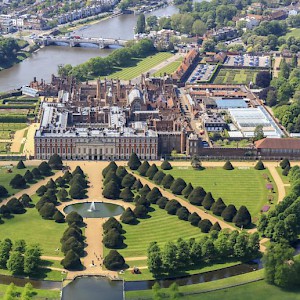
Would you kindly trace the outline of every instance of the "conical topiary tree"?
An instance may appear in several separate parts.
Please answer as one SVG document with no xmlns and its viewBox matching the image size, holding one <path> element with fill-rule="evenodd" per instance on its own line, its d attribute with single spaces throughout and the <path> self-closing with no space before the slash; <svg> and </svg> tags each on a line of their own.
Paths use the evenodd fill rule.
<svg viewBox="0 0 300 300">
<path fill-rule="evenodd" d="M 284 169 L 288 166 L 290 167 L 290 163 L 288 159 L 286 158 L 285 158 L 280 162 L 280 166 L 283 170 Z"/>
<path fill-rule="evenodd" d="M 264 170 L 265 168 L 265 167 L 262 161 L 260 159 L 256 164 L 254 168 L 257 170 Z"/>
<path fill-rule="evenodd" d="M 217 221 L 216 223 L 214 223 L 210 230 L 211 231 L 221 231 L 221 227 Z"/>
<path fill-rule="evenodd" d="M 185 181 L 181 178 L 178 178 L 174 180 L 170 188 L 173 194 L 180 195 L 185 187 L 187 186 Z"/>
<path fill-rule="evenodd" d="M 208 233 L 213 225 L 212 225 L 211 221 L 207 219 L 205 219 L 201 220 L 198 224 L 199 229 L 200 228 L 203 233 Z"/>
<path fill-rule="evenodd" d="M 195 212 L 193 213 L 189 216 L 188 221 L 192 224 L 190 225 L 197 226 L 199 225 L 197 224 L 201 221 L 201 217 Z"/>
<path fill-rule="evenodd" d="M 133 201 L 134 195 L 131 191 L 129 187 L 125 187 L 127 188 L 124 188 L 121 192 L 119 197 L 122 199 L 123 199 L 123 201 L 127 202 L 131 202 Z"/>
<path fill-rule="evenodd" d="M 116 163 L 114 162 L 116 161 L 112 161 L 108 164 L 109 165 L 102 170 L 102 174 L 103 178 L 105 178 L 107 173 L 111 170 L 115 172 L 116 172 L 116 171 L 118 167 Z"/>
<path fill-rule="evenodd" d="M 216 202 L 212 205 L 211 209 L 213 213 L 214 214 L 220 216 L 221 216 L 222 213 L 226 207 L 225 203 L 223 202 L 222 198 L 218 198 Z"/>
<path fill-rule="evenodd" d="M 120 255 L 118 251 L 114 250 L 111 250 L 105 258 L 103 262 L 104 266 L 108 269 L 110 270 L 114 270 L 123 269 L 125 264 L 125 260 L 124 260 L 123 256 Z"/>
<path fill-rule="evenodd" d="M 139 192 L 141 196 L 146 196 L 151 190 L 147 184 L 146 183 L 143 187 L 143 188 L 140 189 Z"/>
<path fill-rule="evenodd" d="M 188 183 L 186 187 L 183 189 L 182 194 L 185 198 L 188 198 L 190 194 L 193 190 L 194 189 L 191 183 Z"/>
<path fill-rule="evenodd" d="M 107 173 L 103 183 L 104 185 L 104 186 L 110 182 L 110 181 L 114 181 L 116 183 L 120 186 L 121 184 L 120 178 L 117 176 L 115 171 L 113 170 L 109 170 L 108 173 Z M 126 177 L 128 174 L 125 176 Z"/>
<path fill-rule="evenodd" d="M 128 165 L 131 170 L 137 170 L 141 164 L 141 162 L 139 158 L 136 153 L 132 153 L 128 162 Z"/>
<path fill-rule="evenodd" d="M 290 167 L 291 166 L 287 165 L 286 166 L 282 172 L 283 177 L 284 176 L 288 176 L 290 169 Z"/>
<path fill-rule="evenodd" d="M 115 219 L 117 218 L 111 217 L 102 225 L 105 235 L 110 229 L 114 228 L 117 229 L 121 234 L 122 232 L 122 224 L 117 220 Z"/>
<path fill-rule="evenodd" d="M 223 169 L 228 170 L 233 170 L 234 168 L 230 161 L 228 160 L 227 160 L 224 165 L 223 168 Z"/>
<path fill-rule="evenodd" d="M 60 156 L 57 154 L 53 154 L 49 159 L 48 163 L 51 169 L 56 170 L 61 170 L 63 166 L 62 160 Z"/>
<path fill-rule="evenodd" d="M 102 193 L 105 198 L 110 199 L 118 199 L 120 194 L 120 192 L 119 185 L 114 181 L 109 181 L 105 186 Z"/>
<path fill-rule="evenodd" d="M 67 170 L 62 177 L 65 181 L 67 183 L 69 183 L 72 178 L 73 177 L 71 173 Z"/>
<path fill-rule="evenodd" d="M 156 165 L 157 164 L 152 164 L 149 168 L 146 173 L 146 175 L 151 181 L 155 175 L 158 171 L 158 169 Z"/>
<path fill-rule="evenodd" d="M 232 222 L 233 219 L 237 212 L 236 207 L 233 205 L 231 204 L 227 206 L 223 211 L 221 215 L 224 220 L 224 221 L 231 222 Z"/>
<path fill-rule="evenodd" d="M 143 185 L 139 179 L 136 179 L 132 187 L 132 189 L 137 190 L 135 191 L 139 191 L 142 187 L 143 189 Z"/>
<path fill-rule="evenodd" d="M 121 185 L 122 187 L 126 187 L 130 188 L 132 187 L 136 180 L 135 176 L 132 176 L 134 175 L 127 173 L 129 174 L 126 174 L 122 180 Z"/>
<path fill-rule="evenodd" d="M 211 193 L 212 192 L 208 192 L 205 196 L 203 200 L 202 204 L 205 209 L 210 210 L 211 206 L 213 205 L 215 201 Z"/>
<path fill-rule="evenodd" d="M 73 184 L 70 189 L 69 192 L 70 197 L 73 199 L 83 199 L 85 195 L 85 190 L 78 184 Z"/>
<path fill-rule="evenodd" d="M 171 170 L 172 168 L 171 164 L 168 162 L 170 161 L 164 160 L 162 164 L 161 165 L 161 169 L 164 170 Z"/>
<path fill-rule="evenodd" d="M 16 168 L 18 169 L 22 169 L 26 168 L 26 167 L 23 161 L 21 160 L 20 160 L 17 165 Z"/>
<path fill-rule="evenodd" d="M 134 208 L 134 213 L 137 218 L 145 218 L 147 216 L 148 212 L 148 208 L 146 206 L 142 205 L 136 205 L 135 210 Z"/>
<path fill-rule="evenodd" d="M 201 187 L 196 187 L 190 194 L 188 198 L 191 204 L 196 205 L 202 205 L 202 203 L 206 194 L 205 190 Z"/>
<path fill-rule="evenodd" d="M 181 205 L 177 200 L 173 199 L 169 201 L 168 201 L 165 207 L 165 210 L 169 213 L 167 214 L 175 215 L 177 211 L 181 206 Z"/>
<path fill-rule="evenodd" d="M 153 180 L 156 184 L 160 185 L 163 179 L 166 175 L 163 171 L 160 170 L 154 175 Z"/>
<path fill-rule="evenodd" d="M 38 168 L 33 168 L 31 172 L 32 172 L 32 176 L 33 175 L 35 179 L 39 179 L 41 176 L 41 174 Z"/>
<path fill-rule="evenodd" d="M 66 254 L 65 258 L 61 261 L 62 266 L 66 269 L 69 270 L 77 270 L 82 268 L 82 265 L 79 257 L 73 250 L 69 250 Z"/>
<path fill-rule="evenodd" d="M 148 170 L 150 167 L 150 166 L 147 160 L 145 160 L 139 167 L 137 171 L 138 171 L 141 176 L 146 176 L 146 174 Z"/>
<path fill-rule="evenodd" d="M 57 196 L 60 201 L 66 201 L 68 196 L 68 193 L 66 189 L 64 188 L 62 188 L 58 191 Z"/>
<path fill-rule="evenodd" d="M 125 167 L 121 166 L 119 166 L 116 171 L 116 175 L 120 178 L 121 181 L 128 173 Z"/>
<path fill-rule="evenodd" d="M 127 208 L 123 213 L 120 218 L 122 222 L 126 224 L 129 224 L 134 225 L 132 224 L 137 224 L 137 220 L 135 215 L 131 209 L 132 208 Z"/>
<path fill-rule="evenodd" d="M 61 223 L 65 222 L 65 218 L 63 214 L 59 211 L 57 210 L 53 216 L 53 219 L 56 221 L 54 222 Z"/>
<path fill-rule="evenodd" d="M 23 176 L 27 183 L 31 183 L 33 181 L 34 177 L 30 171 L 31 170 L 27 170 L 24 175 L 25 176 Z"/>
<path fill-rule="evenodd" d="M 146 199 L 151 203 L 155 204 L 162 195 L 160 191 L 157 187 L 155 187 L 146 195 Z"/>
<path fill-rule="evenodd" d="M 160 197 L 156 203 L 161 209 L 164 209 L 168 201 L 169 200 L 165 197 Z"/>
<path fill-rule="evenodd" d="M 44 161 L 38 166 L 39 172 L 40 170 L 41 175 L 46 176 L 50 176 L 52 173 L 52 171 L 50 167 L 47 162 L 44 162 Z"/>
<path fill-rule="evenodd" d="M 184 220 L 187 221 L 190 215 L 190 213 L 186 207 L 180 207 L 176 212 L 176 214 L 180 220 Z"/>
<path fill-rule="evenodd" d="M 174 180 L 174 178 L 171 174 L 167 174 L 163 179 L 161 183 L 165 189 L 166 187 L 168 190 L 171 186 Z"/>
<path fill-rule="evenodd" d="M 245 206 L 241 206 L 237 212 L 234 218 L 233 217 L 233 221 L 237 227 L 241 227 L 246 228 L 250 226 L 252 222 L 251 216 L 248 210 Z"/>
</svg>

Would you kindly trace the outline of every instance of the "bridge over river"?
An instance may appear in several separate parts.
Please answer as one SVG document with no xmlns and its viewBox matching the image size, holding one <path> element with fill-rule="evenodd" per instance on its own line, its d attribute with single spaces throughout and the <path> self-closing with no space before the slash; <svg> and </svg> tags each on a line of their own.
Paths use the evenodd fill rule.
<svg viewBox="0 0 300 300">
<path fill-rule="evenodd" d="M 98 46 L 99 49 L 108 48 L 113 45 L 125 46 L 125 45 L 128 40 L 109 38 L 90 38 L 82 37 L 78 38 L 56 37 L 46 37 L 48 38 L 36 39 L 35 41 L 40 44 L 46 46 L 52 45 L 67 46 L 67 45 L 71 47 L 82 47 L 85 45 L 94 45 Z"/>
</svg>

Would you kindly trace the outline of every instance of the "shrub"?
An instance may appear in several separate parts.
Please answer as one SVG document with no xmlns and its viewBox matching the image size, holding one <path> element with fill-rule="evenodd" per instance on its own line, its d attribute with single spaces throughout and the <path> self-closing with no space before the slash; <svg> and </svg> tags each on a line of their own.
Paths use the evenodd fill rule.
<svg viewBox="0 0 300 300">
<path fill-rule="evenodd" d="M 31 174 L 30 170 L 27 170 L 24 175 L 23 177 L 27 183 L 31 183 L 33 181 L 34 177 L 32 173 Z"/>
<path fill-rule="evenodd" d="M 125 262 L 124 258 L 115 250 L 111 250 L 108 254 L 104 259 L 103 263 L 107 269 L 112 270 L 116 270 L 124 268 Z"/>
<path fill-rule="evenodd" d="M 118 230 L 114 228 L 112 228 L 106 233 L 103 239 L 103 244 L 108 248 L 118 248 L 122 246 L 123 245 L 123 241 L 124 237 L 120 234 Z"/>
<path fill-rule="evenodd" d="M 188 220 L 191 224 L 191 225 L 196 226 L 198 225 L 201 220 L 201 218 L 195 211 L 194 213 L 190 214 Z"/>
<path fill-rule="evenodd" d="M 18 199 L 14 198 L 13 198 L 9 200 L 6 204 L 7 207 L 11 213 L 16 214 L 21 214 L 25 212 L 24 206 L 22 204 Z"/>
<path fill-rule="evenodd" d="M 153 180 L 154 182 L 159 185 L 159 183 L 160 185 L 163 179 L 166 175 L 163 171 L 160 170 L 154 175 Z"/>
<path fill-rule="evenodd" d="M 51 169 L 47 162 L 42 162 L 38 167 L 39 172 L 40 170 L 41 175 L 46 176 L 50 176 L 52 173 Z"/>
<path fill-rule="evenodd" d="M 160 197 L 158 201 L 156 203 L 161 209 L 165 209 L 166 203 L 167 205 L 168 199 L 165 197 Z"/>
<path fill-rule="evenodd" d="M 124 188 L 121 192 L 119 197 L 125 201 L 126 202 L 132 202 L 134 197 L 134 195 L 131 191 L 129 187 L 125 187 L 127 188 Z"/>
<path fill-rule="evenodd" d="M 194 189 L 191 183 L 188 183 L 186 187 L 183 189 L 182 194 L 182 196 L 183 194 L 185 198 L 188 198 L 191 193 L 193 190 Z"/>
<path fill-rule="evenodd" d="M 212 205 L 211 209 L 213 213 L 214 214 L 220 216 L 221 216 L 222 213 L 226 207 L 225 203 L 223 202 L 222 198 L 218 198 L 218 200 Z"/>
<path fill-rule="evenodd" d="M 143 188 L 140 189 L 139 192 L 141 196 L 146 196 L 151 190 L 147 184 L 146 183 L 143 187 Z"/>
<path fill-rule="evenodd" d="M 224 165 L 223 168 L 223 169 L 228 170 L 233 170 L 234 168 L 230 161 L 228 160 L 227 160 Z"/>
<path fill-rule="evenodd" d="M 233 217 L 233 221 L 237 227 L 242 227 L 246 228 L 250 226 L 252 222 L 251 216 L 248 210 L 245 206 L 241 206 L 237 212 L 234 218 Z"/>
<path fill-rule="evenodd" d="M 288 176 L 290 170 L 290 166 L 288 165 L 287 165 L 282 172 L 283 177 L 284 176 Z"/>
<path fill-rule="evenodd" d="M 26 186 L 26 182 L 24 178 L 19 174 L 16 174 L 14 178 L 12 178 L 12 179 L 9 184 L 10 184 L 11 187 L 15 189 L 19 189 L 27 187 Z"/>
<path fill-rule="evenodd" d="M 60 156 L 57 154 L 53 154 L 50 158 L 48 162 L 49 165 L 51 169 L 56 170 L 61 170 L 63 166 L 62 160 Z"/>
<path fill-rule="evenodd" d="M 110 217 L 102 226 L 105 234 L 110 230 L 113 228 L 114 228 L 120 232 L 121 234 L 122 232 L 122 224 L 113 217 Z"/>
<path fill-rule="evenodd" d="M 43 185 L 39 187 L 36 191 L 37 195 L 41 197 L 42 196 L 46 193 L 47 189 L 46 186 Z"/>
<path fill-rule="evenodd" d="M 233 205 L 231 204 L 227 206 L 223 211 L 221 215 L 224 220 L 224 221 L 231 222 L 232 222 L 233 219 L 237 212 L 236 207 Z"/>
<path fill-rule="evenodd" d="M 119 166 L 115 172 L 118 178 L 119 177 L 121 181 L 128 173 L 125 167 L 121 166 Z"/>
<path fill-rule="evenodd" d="M 280 162 L 280 166 L 283 170 L 284 169 L 288 166 L 290 167 L 290 163 L 288 159 L 286 158 L 285 158 Z"/>
<path fill-rule="evenodd" d="M 148 210 L 146 206 L 142 205 L 137 205 L 134 210 L 134 213 L 137 218 L 145 218 L 147 216 L 148 212 Z"/>
<path fill-rule="evenodd" d="M 120 194 L 120 190 L 118 184 L 114 181 L 110 181 L 104 188 L 102 193 L 105 198 L 110 199 L 118 199 Z"/>
<path fill-rule="evenodd" d="M 26 168 L 26 167 L 23 161 L 21 160 L 20 160 L 17 165 L 16 168 L 18 169 L 22 169 Z"/>
<path fill-rule="evenodd" d="M 158 169 L 156 165 L 157 164 L 152 164 L 149 168 L 146 173 L 146 175 L 151 181 L 155 175 L 158 171 Z"/>
<path fill-rule="evenodd" d="M 45 219 L 52 219 L 54 215 L 57 210 L 54 204 L 52 203 L 50 203 L 46 202 L 39 210 L 40 215 Z"/>
<path fill-rule="evenodd" d="M 108 172 L 111 170 L 115 172 L 116 172 L 116 171 L 118 167 L 116 163 L 114 162 L 116 161 L 111 161 L 107 167 L 106 167 L 102 170 L 102 174 L 103 178 L 105 178 Z"/>
<path fill-rule="evenodd" d="M 131 170 L 137 170 L 141 164 L 141 160 L 140 162 L 139 158 L 136 153 L 132 153 L 128 162 L 128 165 Z"/>
<path fill-rule="evenodd" d="M 69 250 L 66 254 L 65 258 L 61 261 L 62 266 L 66 269 L 68 270 L 72 270 L 81 269 L 82 267 L 82 265 L 79 257 L 73 250 Z"/>
<path fill-rule="evenodd" d="M 221 227 L 218 222 L 215 222 L 211 228 L 210 231 L 221 231 Z"/>
<path fill-rule="evenodd" d="M 265 167 L 262 161 L 260 159 L 256 164 L 254 168 L 257 170 L 264 170 L 265 168 Z"/>
<path fill-rule="evenodd" d="M 164 170 L 171 170 L 172 168 L 171 164 L 168 162 L 170 161 L 164 160 L 162 164 L 161 165 L 161 169 Z"/>
<path fill-rule="evenodd" d="M 147 160 L 145 160 L 139 167 L 137 170 L 141 176 L 145 176 L 150 166 Z"/>
<path fill-rule="evenodd" d="M 146 199 L 151 203 L 155 204 L 162 195 L 160 191 L 157 187 L 155 187 L 146 195 Z"/>
<path fill-rule="evenodd" d="M 122 187 L 126 187 L 131 188 L 135 182 L 136 180 L 136 178 L 131 174 L 127 174 L 127 176 L 126 174 L 124 178 L 123 178 L 121 183 Z"/>
<path fill-rule="evenodd" d="M 176 178 L 178 179 L 174 180 L 170 188 L 173 194 L 180 195 L 185 187 L 186 187 L 186 185 L 185 181 L 181 178 Z"/>
<path fill-rule="evenodd" d="M 4 186 L 0 185 L 0 198 L 5 197 L 8 195 L 8 191 L 7 190 Z"/>
<path fill-rule="evenodd" d="M 174 180 L 174 178 L 171 174 L 167 174 L 163 179 L 161 183 L 165 189 L 166 187 L 168 190 L 171 186 Z"/>
<path fill-rule="evenodd" d="M 206 194 L 205 190 L 201 187 L 196 187 L 190 194 L 188 198 L 191 204 L 198 205 L 202 205 L 202 203 Z"/>
<path fill-rule="evenodd" d="M 187 221 L 190 215 L 190 213 L 186 207 L 181 207 L 177 210 L 176 214 L 180 220 L 184 220 Z"/>
<path fill-rule="evenodd" d="M 201 230 L 204 233 L 208 233 L 213 225 L 212 225 L 211 221 L 207 219 L 204 219 L 200 221 L 198 225 L 198 226 Z"/>
<path fill-rule="evenodd" d="M 57 210 L 53 216 L 53 220 L 54 219 L 56 223 L 64 223 L 65 221 L 65 217 L 61 212 Z"/>
<path fill-rule="evenodd" d="M 177 211 L 181 206 L 181 205 L 177 200 L 173 199 L 169 201 L 168 201 L 165 207 L 165 210 L 169 213 L 167 214 L 175 215 Z"/>
<path fill-rule="evenodd" d="M 210 192 L 208 192 L 205 196 L 203 201 L 202 204 L 204 208 L 210 210 L 211 207 L 215 201 Z"/>
<path fill-rule="evenodd" d="M 83 219 L 81 215 L 80 216 L 77 212 L 73 211 L 69 213 L 66 218 L 66 221 L 69 225 L 74 223 L 79 226 L 83 223 Z"/>
<path fill-rule="evenodd" d="M 143 186 L 143 185 L 139 179 L 136 179 L 135 183 L 133 184 L 132 189 L 136 189 L 134 190 L 139 191 Z"/>
<path fill-rule="evenodd" d="M 134 213 L 131 209 L 132 208 L 127 208 L 123 213 L 120 218 L 123 223 L 128 224 L 136 224 L 137 222 L 137 221 L 136 217 Z"/>
</svg>

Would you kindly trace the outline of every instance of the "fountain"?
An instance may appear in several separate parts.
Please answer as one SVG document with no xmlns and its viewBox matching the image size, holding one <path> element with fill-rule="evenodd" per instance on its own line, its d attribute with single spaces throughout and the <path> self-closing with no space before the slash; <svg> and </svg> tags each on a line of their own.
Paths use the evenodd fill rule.
<svg viewBox="0 0 300 300">
<path fill-rule="evenodd" d="M 89 210 L 88 208 L 88 212 L 92 212 L 96 210 L 95 204 L 94 200 L 91 204 Z"/>
</svg>

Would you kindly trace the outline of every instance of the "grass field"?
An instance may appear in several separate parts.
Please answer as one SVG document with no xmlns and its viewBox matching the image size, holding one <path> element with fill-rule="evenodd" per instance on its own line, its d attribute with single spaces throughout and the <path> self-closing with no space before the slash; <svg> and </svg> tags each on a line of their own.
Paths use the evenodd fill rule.
<svg viewBox="0 0 300 300">
<path fill-rule="evenodd" d="M 222 140 L 218 140 L 213 142 L 214 145 L 225 148 L 235 148 L 242 147 L 246 148 L 252 145 L 252 144 L 249 140 L 245 139 L 243 139 L 239 141 L 230 141 L 226 139 Z"/>
<path fill-rule="evenodd" d="M 179 59 L 175 61 L 158 70 L 158 71 L 153 74 L 153 76 L 162 76 L 165 74 L 163 73 L 170 74 L 171 74 L 175 72 L 180 65 L 182 61 L 182 59 Z"/>
<path fill-rule="evenodd" d="M 0 168 L 0 185 L 3 185 L 8 191 L 10 195 L 12 195 L 20 190 L 18 189 L 13 189 L 9 184 L 9 183 L 13 177 L 17 174 L 21 174 L 23 176 L 27 170 L 31 170 L 34 168 L 29 166 L 27 168 L 23 169 L 18 169 L 15 167 L 12 168 L 12 173 L 7 173 L 8 168 L 7 168 L 3 166 L 1 167 Z"/>
<path fill-rule="evenodd" d="M 11 144 L 9 143 L 4 142 L 0 142 L 0 153 L 5 153 L 9 152 L 10 150 L 9 151 Z M 8 144 L 9 146 L 9 147 L 7 146 Z M 8 148 L 8 151 L 7 150 Z"/>
<path fill-rule="evenodd" d="M 59 300 L 60 298 L 60 292 L 58 289 L 57 291 L 53 290 L 47 290 L 33 289 L 34 295 L 32 298 L 34 300 L 46 300 L 44 299 L 53 300 Z M 4 299 L 4 295 L 8 286 L 9 285 L 0 284 L 0 295 L 1 299 Z M 23 288 L 21 287 L 16 287 L 16 291 L 19 293 L 22 293 Z"/>
<path fill-rule="evenodd" d="M 258 71 L 250 69 L 228 69 L 222 68 L 224 69 L 219 69 L 219 71 L 214 78 L 213 81 L 214 84 L 249 84 L 250 81 L 255 82 L 256 76 L 258 72 Z"/>
<path fill-rule="evenodd" d="M 123 68 L 107 76 L 102 77 L 117 79 L 116 78 L 124 80 L 129 80 L 139 76 L 143 73 L 145 73 L 151 69 L 152 68 L 161 63 L 165 60 L 171 57 L 173 54 L 166 52 L 161 52 L 154 55 L 146 57 L 146 58 L 139 60 L 141 59 L 136 59 L 136 63 L 134 66 Z"/>
<path fill-rule="evenodd" d="M 267 201 L 268 190 L 266 188 L 266 181 L 263 177 L 263 174 L 268 174 L 269 178 L 272 178 L 268 170 L 258 171 L 252 168 L 248 169 L 236 169 L 229 171 L 225 170 L 222 168 L 207 168 L 203 170 L 193 170 L 191 166 L 187 169 L 181 169 L 175 166 L 172 170 L 163 172 L 172 174 L 175 178 L 180 177 L 187 182 L 191 182 L 194 187 L 201 186 L 208 192 L 210 191 L 215 199 L 221 197 L 227 205 L 230 204 L 234 204 L 238 209 L 241 205 L 245 205 L 253 216 L 257 215 L 262 207 Z M 276 196 L 274 193 L 276 202 Z"/>
<path fill-rule="evenodd" d="M 44 220 L 39 214 L 36 208 L 28 208 L 26 213 L 19 215 L 15 215 L 10 219 L 4 219 L 4 224 L 1 225 L 0 240 L 7 238 L 9 238 L 14 241 L 18 239 L 24 239 L 29 244 L 39 243 L 43 251 L 43 255 L 54 256 L 63 256 L 62 254 L 55 251 L 57 248 L 61 248 L 60 239 L 63 233 L 67 226 L 66 224 L 60 224 L 56 223 L 52 220 Z M 33 196 L 32 198 L 35 203 L 38 199 L 38 196 Z"/>
<path fill-rule="evenodd" d="M 281 167 L 276 167 L 276 170 L 281 178 L 284 184 L 290 184 L 289 177 L 290 176 L 286 176 L 282 175 L 282 171 L 283 171 Z"/>
<path fill-rule="evenodd" d="M 157 205 L 153 205 L 154 211 L 149 213 L 150 218 L 144 219 L 139 219 L 140 223 L 136 225 L 131 225 L 123 224 L 123 229 L 127 232 L 124 234 L 125 238 L 124 242 L 127 246 L 126 248 L 118 250 L 123 257 L 129 257 L 146 256 L 148 247 L 151 241 L 156 241 L 162 248 L 167 241 L 175 241 L 181 237 L 186 239 L 193 238 L 200 238 L 202 234 L 199 228 L 193 226 L 188 222 L 179 220 L 177 216 L 167 214 L 166 210 L 160 209 Z"/>
<path fill-rule="evenodd" d="M 298 38 L 300 37 L 300 28 L 291 28 L 290 31 L 284 36 L 287 38 L 291 36 Z"/>
</svg>

